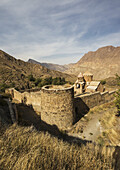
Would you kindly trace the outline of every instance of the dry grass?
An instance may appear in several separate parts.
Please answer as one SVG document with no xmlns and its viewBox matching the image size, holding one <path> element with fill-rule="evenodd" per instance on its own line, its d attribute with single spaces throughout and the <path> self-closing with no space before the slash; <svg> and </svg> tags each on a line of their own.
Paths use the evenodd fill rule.
<svg viewBox="0 0 120 170">
<path fill-rule="evenodd" d="M 115 164 L 117 168 L 117 163 L 113 158 L 114 148 L 102 148 L 89 143 L 90 144 L 79 146 L 76 144 L 70 144 L 61 140 L 58 140 L 58 138 L 54 137 L 47 133 L 42 132 L 38 132 L 33 126 L 29 127 L 24 127 L 16 125 L 14 125 L 9 128 L 6 131 L 1 137 L 0 140 L 0 169 L 5 170 L 5 169 L 10 170 L 8 169 L 27 170 L 41 169 L 52 170 L 57 170 L 70 169 L 74 170 L 79 169 L 85 170 L 90 169 L 114 169 Z"/>
<path fill-rule="evenodd" d="M 102 142 L 103 141 L 104 141 L 104 145 L 108 145 L 109 144 L 113 146 L 119 145 L 120 147 L 120 117 L 118 117 L 116 116 L 117 112 L 117 111 L 116 107 L 115 109 L 111 110 L 111 113 L 110 111 L 108 112 L 109 111 L 105 112 L 105 113 L 101 118 L 100 120 L 101 124 L 104 129 L 104 130 L 101 136 L 99 136 L 98 140 L 98 142 L 100 137 Z"/>
</svg>

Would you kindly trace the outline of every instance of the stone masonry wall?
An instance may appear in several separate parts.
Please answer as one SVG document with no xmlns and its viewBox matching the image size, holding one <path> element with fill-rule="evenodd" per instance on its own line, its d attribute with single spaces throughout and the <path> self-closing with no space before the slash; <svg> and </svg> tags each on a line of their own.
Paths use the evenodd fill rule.
<svg viewBox="0 0 120 170">
<path fill-rule="evenodd" d="M 72 87 L 61 89 L 48 89 L 45 87 L 43 87 L 41 91 L 41 119 L 49 124 L 53 125 L 57 125 L 60 129 L 65 129 L 69 127 L 74 123 L 75 119 L 74 102 L 74 88 Z"/>
<path fill-rule="evenodd" d="M 24 103 L 28 105 L 32 105 L 35 111 L 40 113 L 38 114 L 40 114 L 41 110 L 41 92 L 39 91 L 37 92 L 33 92 L 27 93 L 29 92 L 24 92 L 24 98 L 25 102 Z"/>
<path fill-rule="evenodd" d="M 22 93 L 18 91 L 13 88 L 9 89 L 8 89 L 4 92 L 11 94 L 13 98 L 14 99 L 15 99 L 21 103 L 27 104 L 28 105 L 32 105 L 32 106 L 37 113 L 40 114 L 41 110 L 41 95 L 40 91 L 36 92 L 26 92 Z"/>
<path fill-rule="evenodd" d="M 89 109 L 101 104 L 103 104 L 113 100 L 114 98 L 115 91 L 111 91 L 113 92 L 102 92 L 104 93 L 97 92 L 89 94 L 80 95 L 80 96 L 74 98 L 74 104 L 76 112 L 76 116 L 78 116 L 78 118 L 84 114 L 88 112 Z"/>
<path fill-rule="evenodd" d="M 97 92 L 89 94 L 82 95 L 75 97 L 74 96 L 74 89 L 73 87 L 58 89 L 54 89 L 43 87 L 41 91 L 35 92 L 26 92 L 22 93 L 18 91 L 13 88 L 5 90 L 7 91 L 5 92 L 11 94 L 13 98 L 20 102 L 28 105 L 32 105 L 33 109 L 35 110 L 37 114 L 41 115 L 41 119 L 49 124 L 53 125 L 57 125 L 60 129 L 65 129 L 71 126 L 73 123 L 81 118 L 81 116 L 88 112 L 90 108 L 94 107 L 98 105 L 103 104 L 110 101 L 114 99 L 114 97 L 115 91 L 109 92 L 102 92 L 104 93 Z"/>
</svg>

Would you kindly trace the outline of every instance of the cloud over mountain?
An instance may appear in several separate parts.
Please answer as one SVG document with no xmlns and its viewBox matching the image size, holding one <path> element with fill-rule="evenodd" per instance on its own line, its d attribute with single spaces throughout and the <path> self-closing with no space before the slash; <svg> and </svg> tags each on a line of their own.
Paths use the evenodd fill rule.
<svg viewBox="0 0 120 170">
<path fill-rule="evenodd" d="M 37 59 L 41 62 L 47 61 L 56 63 L 61 64 L 72 62 L 76 62 L 83 54 L 91 50 L 95 50 L 101 46 L 112 45 L 116 46 L 120 45 L 119 42 L 120 33 L 119 29 L 120 25 L 120 17 L 119 13 L 120 9 L 120 0 L 109 0 L 109 3 L 107 0 L 103 1 L 95 0 L 87 1 L 89 0 L 65 0 L 67 1 L 62 0 L 60 1 L 56 0 L 52 1 L 52 0 L 47 1 L 39 0 L 25 0 L 5 0 L 0 3 L 0 47 L 4 50 L 25 60 L 29 58 Z"/>
</svg>

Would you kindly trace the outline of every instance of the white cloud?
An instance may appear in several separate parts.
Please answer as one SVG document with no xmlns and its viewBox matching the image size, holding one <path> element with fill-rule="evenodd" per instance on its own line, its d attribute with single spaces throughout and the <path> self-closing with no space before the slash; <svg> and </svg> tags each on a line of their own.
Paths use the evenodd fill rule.
<svg viewBox="0 0 120 170">
<path fill-rule="evenodd" d="M 99 47 L 107 45 L 120 45 L 119 40 L 120 35 L 119 30 L 120 23 L 118 22 L 120 19 L 119 13 L 120 9 L 120 4 L 118 0 L 114 1 L 110 0 L 109 3 L 107 1 L 91 0 L 92 1 L 84 0 L 60 0 L 33 0 L 5 0 L 0 3 L 0 21 L 0 47 L 5 51 L 22 59 L 26 60 L 30 57 L 37 59 L 44 59 L 53 62 L 65 63 L 74 62 L 80 59 L 78 53 L 85 53 L 89 51 L 97 49 Z"/>
</svg>

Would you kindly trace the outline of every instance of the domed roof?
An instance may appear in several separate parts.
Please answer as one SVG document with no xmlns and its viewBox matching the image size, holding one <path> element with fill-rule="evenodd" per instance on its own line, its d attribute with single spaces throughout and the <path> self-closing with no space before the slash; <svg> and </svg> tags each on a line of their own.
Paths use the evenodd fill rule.
<svg viewBox="0 0 120 170">
<path fill-rule="evenodd" d="M 84 77 L 82 76 L 84 75 L 80 72 L 78 76 L 78 78 Z"/>
<path fill-rule="evenodd" d="M 87 76 L 93 76 L 93 74 L 87 71 L 82 75 Z"/>
</svg>

